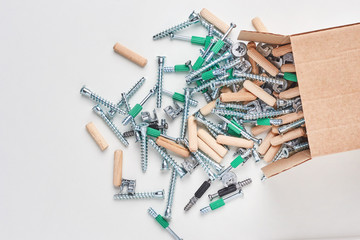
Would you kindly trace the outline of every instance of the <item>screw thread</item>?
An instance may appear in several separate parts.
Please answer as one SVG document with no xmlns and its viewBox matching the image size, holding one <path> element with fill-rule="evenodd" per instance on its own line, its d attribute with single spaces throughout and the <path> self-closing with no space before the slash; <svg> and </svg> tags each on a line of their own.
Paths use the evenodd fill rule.
<svg viewBox="0 0 360 240">
<path fill-rule="evenodd" d="M 246 115 L 246 113 L 237 111 L 234 111 L 226 109 L 221 108 L 219 109 L 220 108 L 216 108 L 212 110 L 212 113 L 214 113 L 222 115 L 226 115 L 240 117 L 245 117 Z"/>
<path fill-rule="evenodd" d="M 204 92 L 203 95 L 205 99 L 206 102 L 208 103 L 212 101 L 212 99 L 209 93 L 208 92 Z"/>
<path fill-rule="evenodd" d="M 150 207 L 148 210 L 149 215 L 153 217 L 155 219 L 158 215 L 158 214 L 154 209 Z"/>
<path fill-rule="evenodd" d="M 238 182 L 238 186 L 241 188 L 248 185 L 252 183 L 252 179 L 250 178 L 248 178 L 242 181 Z"/>
<path fill-rule="evenodd" d="M 161 108 L 162 102 L 163 81 L 163 77 L 164 61 L 165 57 L 163 56 L 158 56 L 158 74 L 157 85 L 156 100 L 157 108 Z"/>
<path fill-rule="evenodd" d="M 215 125 L 215 124 L 207 120 L 201 115 L 198 113 L 193 116 L 196 118 L 197 122 L 198 121 L 205 125 L 208 129 L 210 129 L 216 133 L 217 134 L 223 135 L 227 135 L 227 133 L 226 133 Z"/>
<path fill-rule="evenodd" d="M 299 152 L 301 151 L 309 148 L 309 144 L 308 142 L 304 142 L 302 143 L 301 143 L 297 145 L 293 146 L 293 148 L 295 152 Z"/>
<path fill-rule="evenodd" d="M 216 107 L 219 108 L 230 108 L 238 110 L 249 110 L 250 108 L 241 104 L 229 103 L 224 104 L 224 103 L 217 102 L 217 103 Z"/>
<path fill-rule="evenodd" d="M 123 138 L 124 136 L 126 138 L 131 137 L 135 135 L 135 131 L 134 130 L 130 130 L 130 131 L 123 132 L 122 136 L 123 134 Z"/>
<path fill-rule="evenodd" d="M 189 201 L 184 208 L 184 211 L 187 211 L 191 209 L 196 203 L 198 199 L 194 196 L 189 200 Z"/>
<path fill-rule="evenodd" d="M 141 167 L 143 172 L 146 172 L 148 165 L 148 145 L 146 133 L 145 134 L 141 134 Z"/>
<path fill-rule="evenodd" d="M 285 133 L 304 124 L 305 122 L 304 118 L 300 119 L 289 124 L 279 127 L 278 132 L 281 134 Z"/>
<path fill-rule="evenodd" d="M 165 37 L 171 35 L 169 34 L 174 33 L 180 30 L 188 27 L 197 22 L 195 21 L 193 21 L 187 20 L 179 24 L 169 28 L 153 36 L 153 40 L 157 40 Z"/>
<path fill-rule="evenodd" d="M 122 193 L 116 194 L 114 195 L 114 199 L 117 200 L 124 200 L 141 199 L 164 199 L 164 190 L 160 190 L 162 191 L 150 192 L 141 192 L 133 194 L 120 194 Z"/>
<path fill-rule="evenodd" d="M 198 152 L 199 156 L 210 166 L 214 168 L 217 172 L 221 172 L 223 168 L 223 166 L 222 166 L 218 163 L 213 160 L 205 154 L 203 152 L 199 151 Z"/>
<path fill-rule="evenodd" d="M 213 35 L 214 35 L 221 39 L 223 38 L 224 34 L 223 34 L 215 28 L 214 28 L 212 24 L 208 23 L 205 19 L 201 18 L 200 21 L 201 25 L 203 26 L 209 31 L 211 30 Z M 229 38 L 227 36 L 224 40 L 227 44 L 232 45 L 233 43 L 233 41 Z"/>
<path fill-rule="evenodd" d="M 185 97 L 184 108 L 182 117 L 181 126 L 181 130 L 180 137 L 182 140 L 185 136 L 187 124 L 187 120 L 189 113 L 189 104 L 190 94 L 189 89 L 186 89 L 185 92 Z"/>
<path fill-rule="evenodd" d="M 212 181 L 216 179 L 216 176 L 211 170 L 205 162 L 201 157 L 198 152 L 197 150 L 197 152 L 193 152 L 192 154 L 194 157 L 196 159 L 203 169 L 207 174 L 208 175 L 210 180 Z"/>
<path fill-rule="evenodd" d="M 103 111 L 99 105 L 93 107 L 93 111 L 95 111 L 105 122 L 110 128 L 117 137 L 121 142 L 122 143 L 126 146 L 130 145 L 129 144 L 128 141 L 124 138 L 122 134 L 118 129 L 114 123 L 109 119 L 108 118 Z"/>
<path fill-rule="evenodd" d="M 244 120 L 255 120 L 257 119 L 270 117 L 274 117 L 290 113 L 295 112 L 295 109 L 285 109 L 283 110 L 275 111 L 261 112 L 249 114 L 245 114 L 243 117 Z"/>
<path fill-rule="evenodd" d="M 164 216 L 165 218 L 170 219 L 171 217 L 171 210 L 173 202 L 175 190 L 175 188 L 177 177 L 177 173 L 174 168 L 173 170 L 172 168 L 172 173 L 170 181 L 169 191 L 168 196 L 166 208 Z"/>
<path fill-rule="evenodd" d="M 284 85 L 285 80 L 273 78 L 271 77 L 267 77 L 260 75 L 253 74 L 244 72 L 236 71 L 234 71 L 233 74 L 234 76 L 241 77 L 249 78 L 255 80 L 257 80 L 269 83 L 274 84 Z"/>
<path fill-rule="evenodd" d="M 245 81 L 245 78 L 234 78 L 236 79 L 223 80 L 219 80 L 217 79 L 207 82 L 206 83 L 194 88 L 193 92 L 199 92 L 209 87 L 210 87 L 213 89 L 215 89 L 217 87 L 239 83 Z"/>
<path fill-rule="evenodd" d="M 163 72 L 168 73 L 170 73 L 175 72 L 175 68 L 173 66 L 171 67 L 167 66 L 169 67 L 164 67 L 163 70 Z"/>
</svg>

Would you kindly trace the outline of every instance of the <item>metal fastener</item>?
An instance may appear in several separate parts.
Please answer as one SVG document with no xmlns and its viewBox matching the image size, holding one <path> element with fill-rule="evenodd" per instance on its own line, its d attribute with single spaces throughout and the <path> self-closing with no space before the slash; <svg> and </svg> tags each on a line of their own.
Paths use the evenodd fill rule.
<svg viewBox="0 0 360 240">
<path fill-rule="evenodd" d="M 141 199 L 164 199 L 164 190 L 160 190 L 162 191 L 150 192 L 142 192 L 131 194 L 120 194 L 122 193 L 116 194 L 114 195 L 114 199 L 117 200 L 124 200 Z"/>
<path fill-rule="evenodd" d="M 157 92 L 156 96 L 157 108 L 161 108 L 162 102 L 162 94 L 163 88 L 162 90 L 163 76 L 163 70 L 164 66 L 165 56 L 158 56 L 158 70 L 157 87 Z"/>
</svg>

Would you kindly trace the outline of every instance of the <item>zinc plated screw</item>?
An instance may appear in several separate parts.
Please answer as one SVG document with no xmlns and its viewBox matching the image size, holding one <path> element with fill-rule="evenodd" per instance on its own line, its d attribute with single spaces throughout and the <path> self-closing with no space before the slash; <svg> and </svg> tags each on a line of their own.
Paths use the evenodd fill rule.
<svg viewBox="0 0 360 240">
<path fill-rule="evenodd" d="M 209 31 L 210 31 L 212 27 L 212 31 L 213 35 L 219 38 L 222 38 L 224 34 L 223 34 L 215 28 L 213 27 L 214 26 L 205 20 L 206 19 L 200 18 L 200 22 L 202 26 L 203 26 Z M 228 45 L 232 45 L 233 43 L 233 41 L 229 38 L 225 38 L 224 40 Z"/>
<path fill-rule="evenodd" d="M 114 133 L 121 142 L 122 143 L 126 146 L 130 145 L 129 144 L 127 140 L 123 137 L 121 132 L 118 129 L 114 123 L 109 119 L 108 118 L 104 112 L 99 105 L 97 105 L 93 107 L 93 111 L 99 116 L 101 117 Z"/>
<path fill-rule="evenodd" d="M 172 33 L 176 32 L 180 30 L 188 27 L 195 23 L 199 22 L 200 19 L 199 14 L 194 11 L 190 14 L 189 19 L 184 22 L 172 27 L 161 32 L 153 36 L 153 40 L 157 40 L 165 37 L 170 35 Z"/>
<path fill-rule="evenodd" d="M 287 109 L 274 111 L 260 112 L 248 114 L 244 115 L 243 118 L 245 120 L 253 120 L 263 118 L 269 118 L 278 116 L 286 114 L 295 112 L 295 109 L 291 108 L 292 109 Z"/>
<path fill-rule="evenodd" d="M 233 116 L 238 117 L 243 117 L 247 114 L 243 112 L 230 110 L 222 108 L 214 108 L 212 111 L 212 113 L 223 115 Z"/>
<path fill-rule="evenodd" d="M 309 144 L 308 142 L 305 142 L 298 144 L 289 149 L 290 148 L 284 147 L 282 151 L 282 156 L 283 154 L 284 158 L 287 158 L 295 153 L 296 153 L 309 148 Z"/>
<path fill-rule="evenodd" d="M 135 131 L 136 125 L 135 119 L 133 117 L 130 122 L 131 122 L 131 126 L 134 131 L 134 135 L 135 135 L 136 142 L 140 140 L 141 139 L 140 137 L 140 133 L 137 131 Z M 129 112 L 131 109 L 127 99 L 128 99 L 128 98 L 125 93 L 123 93 L 121 94 L 122 98 L 123 102 L 124 102 L 126 111 Z"/>
<path fill-rule="evenodd" d="M 282 107 L 280 108 L 285 108 L 293 105 L 294 102 L 295 104 L 295 99 L 290 99 L 286 100 L 282 99 L 277 99 L 276 101 L 276 105 L 278 108 Z"/>
<path fill-rule="evenodd" d="M 305 121 L 304 118 L 298 120 L 283 126 L 279 127 L 278 130 L 279 134 L 283 134 L 302 125 L 306 122 Z"/>
<path fill-rule="evenodd" d="M 162 191 L 150 192 L 141 192 L 133 194 L 120 194 L 122 193 L 116 194 L 114 195 L 114 199 L 117 200 L 124 200 L 141 199 L 164 199 L 164 190 L 160 190 Z"/>
<path fill-rule="evenodd" d="M 217 172 L 221 172 L 222 171 L 224 167 L 218 163 L 214 161 L 202 152 L 199 149 L 197 152 L 202 159 L 210 166 L 214 168 Z"/>
<path fill-rule="evenodd" d="M 259 75 L 243 72 L 236 70 L 233 72 L 233 76 L 238 77 L 243 77 L 261 81 L 273 84 L 277 84 L 282 85 L 287 84 L 286 80 L 269 77 L 267 77 Z"/>
<path fill-rule="evenodd" d="M 185 96 L 182 94 L 175 92 L 173 92 L 166 90 L 163 89 L 163 93 L 169 96 L 174 100 L 185 103 Z M 190 98 L 189 101 L 190 106 L 192 106 L 196 107 L 198 105 L 198 101 L 195 100 Z"/>
<path fill-rule="evenodd" d="M 148 210 L 148 213 L 165 229 L 169 232 L 174 239 L 178 240 L 182 240 L 169 226 L 169 224 L 160 214 L 156 213 L 154 209 L 150 207 Z"/>
<path fill-rule="evenodd" d="M 251 150 L 252 150 L 252 154 L 255 160 L 255 163 L 259 162 L 261 159 L 258 152 L 254 146 Z"/>
<path fill-rule="evenodd" d="M 157 102 L 157 108 L 161 108 L 162 102 L 162 88 L 163 78 L 164 66 L 165 56 L 158 56 L 158 69 L 157 90 L 156 100 Z"/>
<path fill-rule="evenodd" d="M 190 36 L 176 35 L 172 33 L 170 35 L 171 40 L 175 39 L 184 41 L 191 42 L 193 44 L 201 45 L 205 45 L 205 38 L 196 36 Z"/>
<path fill-rule="evenodd" d="M 221 198 L 209 204 L 209 206 L 203 208 L 199 211 L 203 214 L 205 214 L 207 213 L 223 206 L 228 202 L 234 199 L 243 195 L 242 191 L 240 188 L 239 191 L 234 194 L 231 195 L 225 198 Z"/>
<path fill-rule="evenodd" d="M 185 98 L 183 114 L 181 124 L 181 132 L 180 137 L 182 140 L 185 136 L 187 123 L 187 120 L 189 112 L 189 101 L 191 93 L 191 90 L 189 88 L 185 88 Z"/>
<path fill-rule="evenodd" d="M 209 87 L 213 89 L 214 89 L 217 87 L 234 84 L 237 83 L 244 82 L 245 80 L 245 78 L 236 78 L 232 79 L 226 80 L 217 79 L 207 82 L 197 87 L 193 88 L 193 93 L 202 91 L 203 90 Z"/>
<path fill-rule="evenodd" d="M 241 104 L 229 103 L 223 103 L 217 99 L 216 104 L 216 108 L 230 108 L 238 110 L 249 110 L 250 108 L 246 106 Z"/>
<path fill-rule="evenodd" d="M 180 178 L 184 177 L 185 176 L 187 172 L 181 167 L 176 163 L 174 159 L 172 159 L 172 157 L 162 150 L 160 146 L 158 146 L 154 140 L 150 138 L 148 138 L 148 141 L 153 148 L 159 152 L 159 153 L 168 163 L 169 164 L 176 170 Z"/>
<path fill-rule="evenodd" d="M 113 103 L 108 100 L 105 99 L 95 93 L 94 93 L 89 89 L 84 86 L 83 86 L 80 91 L 80 94 L 85 96 L 89 98 L 95 102 L 100 104 L 113 110 L 114 111 L 124 115 L 126 114 L 123 110 L 118 107 Z"/>
<path fill-rule="evenodd" d="M 162 161 L 161 170 L 169 170 L 169 166 L 165 158 L 162 158 Z M 161 125 L 165 126 L 166 124 L 167 126 L 167 123 L 165 119 L 161 119 Z M 163 128 L 160 130 L 162 134 L 166 134 L 166 130 L 167 129 Z M 166 149 L 162 147 L 161 149 L 166 153 L 167 153 Z"/>
<path fill-rule="evenodd" d="M 249 178 L 234 184 L 233 184 L 227 187 L 221 189 L 215 193 L 213 194 L 209 194 L 208 196 L 211 202 L 214 198 L 215 198 L 224 196 L 239 189 L 252 183 L 252 179 L 250 178 Z"/>
<path fill-rule="evenodd" d="M 216 133 L 216 134 L 223 135 L 229 135 L 221 129 L 216 126 L 215 124 L 210 121 L 208 121 L 199 111 L 195 113 L 194 116 L 197 121 L 202 123 L 203 124 L 209 129 L 210 129 Z"/>
<path fill-rule="evenodd" d="M 148 164 L 148 146 L 147 135 L 147 131 L 148 123 L 142 123 L 140 124 L 141 140 L 141 167 L 143 172 L 146 172 Z"/>
<path fill-rule="evenodd" d="M 123 125 L 127 125 L 130 121 L 131 119 L 136 117 L 141 111 L 143 109 L 142 105 L 143 106 L 153 94 L 155 94 L 157 87 L 157 85 L 155 85 L 144 98 L 140 103 L 135 105 L 130 111 L 127 116 L 122 122 Z"/>
<path fill-rule="evenodd" d="M 144 83 L 146 79 L 143 76 L 141 79 L 137 81 L 133 87 L 126 93 L 127 99 L 127 100 L 133 96 L 140 88 Z M 110 109 L 110 111 L 108 112 L 108 116 L 111 120 L 116 112 L 112 109 Z M 117 104 L 116 104 L 118 108 L 121 108 L 125 103 L 122 98 Z"/>
<path fill-rule="evenodd" d="M 166 209 L 164 214 L 164 218 L 168 220 L 172 219 L 171 218 L 171 210 L 173 203 L 175 188 L 175 186 L 177 178 L 177 173 L 175 169 L 173 168 L 172 170 L 170 182 L 168 197 L 167 202 Z"/>
</svg>

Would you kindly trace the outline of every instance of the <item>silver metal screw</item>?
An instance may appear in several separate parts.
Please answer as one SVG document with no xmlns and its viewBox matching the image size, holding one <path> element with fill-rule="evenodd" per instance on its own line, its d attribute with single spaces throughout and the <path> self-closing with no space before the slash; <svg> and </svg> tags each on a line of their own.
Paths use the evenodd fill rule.
<svg viewBox="0 0 360 240">
<path fill-rule="evenodd" d="M 258 152 L 255 148 L 254 146 L 251 150 L 252 150 L 252 154 L 254 158 L 256 163 L 260 161 L 261 159 Z"/>
<path fill-rule="evenodd" d="M 234 184 L 236 188 L 235 189 L 234 191 L 239 190 L 239 189 L 252 183 L 252 179 L 251 178 L 247 178 L 249 179 L 246 179 L 242 181 L 238 182 L 235 184 Z M 209 194 L 208 196 L 210 201 L 211 201 L 215 198 L 224 196 L 225 195 L 229 194 L 229 192 L 225 193 L 227 194 L 222 194 L 222 191 L 219 191 L 213 194 Z M 222 188 L 224 189 L 228 188 L 227 186 L 226 188 Z"/>
<path fill-rule="evenodd" d="M 267 77 L 259 75 L 243 72 L 241 72 L 237 70 L 236 70 L 234 71 L 233 72 L 233 76 L 238 77 L 243 77 L 261 81 L 273 84 L 277 84 L 282 85 L 287 84 L 286 80 L 282 79 L 273 78 L 271 77 Z"/>
<path fill-rule="evenodd" d="M 97 105 L 93 107 L 93 111 L 99 116 L 101 117 L 114 133 L 121 142 L 122 143 L 126 146 L 130 145 L 129 144 L 127 140 L 123 137 L 121 132 L 118 129 L 114 123 L 109 119 L 108 118 L 104 112 L 99 105 Z"/>
<path fill-rule="evenodd" d="M 234 194 L 231 195 L 227 197 L 223 198 L 223 202 L 226 203 L 234 199 L 243 195 L 241 188 L 239 191 Z M 216 209 L 212 209 L 210 208 L 212 207 L 208 206 L 203 208 L 199 211 L 203 214 L 205 214 L 213 210 L 214 210 Z M 220 200 L 219 198 L 218 202 Z"/>
<path fill-rule="evenodd" d="M 169 166 L 165 158 L 162 158 L 161 170 L 169 170 Z M 167 126 L 167 123 L 165 119 L 161 119 L 161 125 L 165 126 L 166 124 Z M 162 134 L 166 134 L 166 132 L 165 128 L 163 128 L 160 130 Z M 166 153 L 167 153 L 166 149 L 162 147 L 161 149 Z"/>
<path fill-rule="evenodd" d="M 243 112 L 230 110 L 222 108 L 218 109 L 220 108 L 214 108 L 212 111 L 212 113 L 223 115 L 226 115 L 238 117 L 243 117 L 247 114 Z"/>
<path fill-rule="evenodd" d="M 157 102 L 157 108 L 161 108 L 162 102 L 162 93 L 163 89 L 162 86 L 163 80 L 163 76 L 165 56 L 158 56 L 158 69 L 157 90 L 156 100 Z"/>
<path fill-rule="evenodd" d="M 150 207 L 148 210 L 149 215 L 153 217 L 160 225 L 168 231 L 175 240 L 182 240 L 169 226 L 169 225 L 166 221 L 160 214 L 156 213 L 156 211 L 152 208 Z M 162 222 L 165 221 L 165 223 Z M 164 221 L 161 221 L 162 220 Z"/>
<path fill-rule="evenodd" d="M 244 120 L 254 120 L 262 118 L 267 118 L 279 116 L 286 114 L 295 112 L 295 109 L 291 108 L 292 109 L 287 109 L 275 111 L 259 112 L 255 113 L 245 114 L 243 117 Z"/>
<path fill-rule="evenodd" d="M 298 127 L 299 127 L 305 123 L 305 122 L 304 118 L 298 120 L 283 126 L 279 127 L 278 130 L 279 134 L 283 134 L 289 131 Z"/>
<path fill-rule="evenodd" d="M 224 166 L 221 165 L 210 158 L 202 152 L 199 149 L 197 152 L 200 157 L 210 166 L 214 168 L 217 172 L 221 172 L 223 170 Z"/>
<path fill-rule="evenodd" d="M 170 35 L 172 33 L 176 32 L 180 30 L 188 27 L 195 23 L 199 22 L 200 18 L 198 13 L 194 13 L 196 12 L 194 11 L 190 14 L 189 19 L 184 22 L 172 27 L 161 32 L 153 36 L 153 40 L 157 40 L 165 37 Z"/>
<path fill-rule="evenodd" d="M 216 133 L 216 134 L 223 135 L 229 135 L 221 129 L 219 128 L 213 123 L 209 121 L 208 121 L 199 111 L 195 113 L 194 116 L 197 121 L 200 122 L 205 125 L 208 129 L 210 129 Z"/>
<path fill-rule="evenodd" d="M 100 104 L 113 110 L 114 111 L 124 115 L 126 114 L 123 110 L 118 107 L 113 103 L 110 101 L 103 98 L 95 93 L 94 93 L 89 89 L 84 86 L 83 86 L 80 91 L 80 94 L 89 98 L 95 102 Z"/>
<path fill-rule="evenodd" d="M 177 173 L 175 169 L 172 169 L 171 177 L 170 182 L 168 197 L 167 202 L 166 209 L 164 214 L 164 218 L 168 220 L 172 219 L 171 218 L 171 214 L 172 214 L 171 210 L 173 203 L 175 188 L 175 186 L 177 178 Z"/>
<path fill-rule="evenodd" d="M 182 119 L 181 126 L 181 130 L 180 137 L 182 140 L 185 136 L 187 123 L 187 120 L 189 112 L 189 101 L 191 93 L 191 90 L 189 88 L 185 88 L 185 98 L 183 114 Z"/>
<path fill-rule="evenodd" d="M 147 123 L 142 123 L 140 124 L 141 140 L 141 167 L 143 172 L 146 172 L 148 164 L 148 149 L 147 132 L 147 128 L 149 124 Z"/>
<path fill-rule="evenodd" d="M 202 91 L 203 90 L 210 87 L 210 88 L 215 89 L 215 88 L 227 85 L 235 84 L 236 83 L 240 83 L 245 81 L 245 78 L 235 78 L 233 79 L 225 80 L 217 79 L 209 81 L 197 87 L 193 88 L 193 93 Z"/>
<path fill-rule="evenodd" d="M 120 194 L 122 193 L 116 194 L 114 195 L 114 199 L 117 200 L 124 200 L 141 199 L 164 199 L 164 190 L 160 190 L 162 191 L 150 192 L 141 192 L 133 194 Z"/>
<path fill-rule="evenodd" d="M 140 140 L 141 139 L 140 134 L 138 131 L 135 131 L 136 125 L 135 119 L 133 118 L 131 118 L 131 126 L 134 132 L 135 137 L 136 141 L 136 142 Z M 121 94 L 122 98 L 122 102 L 125 104 L 125 108 L 127 112 L 130 112 L 131 109 L 127 99 L 128 99 L 128 98 L 125 93 L 123 93 Z"/>
<path fill-rule="evenodd" d="M 205 19 L 201 18 L 200 21 L 201 25 L 205 27 L 209 32 L 212 27 L 212 31 L 213 35 L 214 35 L 219 38 L 222 38 L 224 34 L 223 34 L 215 28 L 214 29 L 213 25 L 206 21 Z M 233 43 L 233 41 L 229 38 L 225 38 L 224 41 L 225 42 L 229 45 L 232 45 Z"/>
<path fill-rule="evenodd" d="M 169 164 L 176 170 L 180 178 L 184 177 L 185 176 L 187 172 L 181 167 L 176 163 L 174 159 L 172 159 L 172 157 L 162 150 L 160 146 L 158 146 L 154 140 L 150 138 L 148 138 L 148 141 L 153 148 L 159 152 L 159 153 L 168 163 Z"/>
</svg>

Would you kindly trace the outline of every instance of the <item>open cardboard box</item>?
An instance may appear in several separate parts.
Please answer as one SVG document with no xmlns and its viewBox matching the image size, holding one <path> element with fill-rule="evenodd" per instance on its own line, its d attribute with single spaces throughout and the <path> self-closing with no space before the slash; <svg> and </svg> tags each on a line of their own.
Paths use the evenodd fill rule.
<svg viewBox="0 0 360 240">
<path fill-rule="evenodd" d="M 291 43 L 300 93 L 301 97 L 309 145 L 309 150 L 298 153 L 287 159 L 282 159 L 261 168 L 267 178 L 271 177 L 309 160 L 313 157 L 346 151 L 360 148 L 360 23 L 347 25 L 287 36 L 269 33 L 249 31 L 241 31 L 238 37 L 239 40 L 259 42 L 281 45 Z"/>
</svg>

